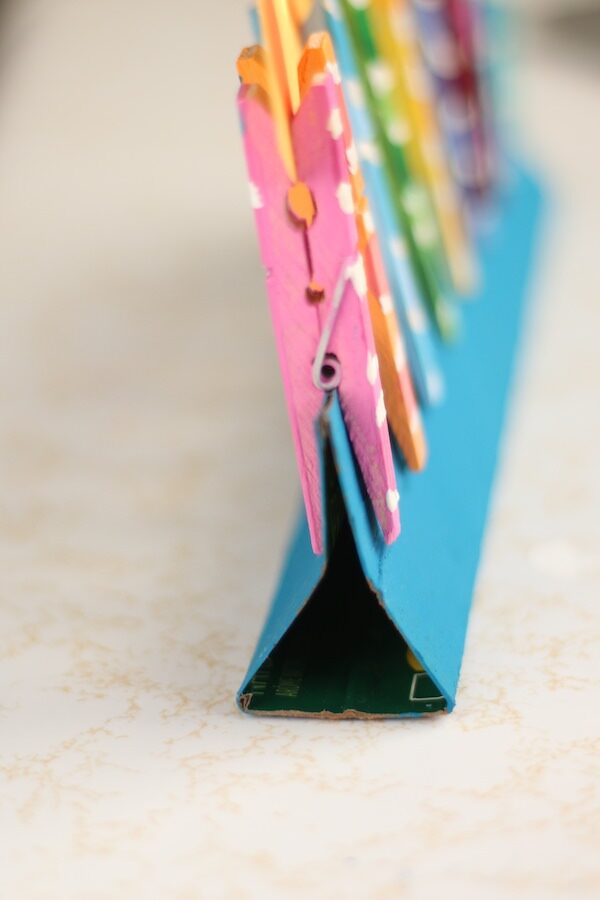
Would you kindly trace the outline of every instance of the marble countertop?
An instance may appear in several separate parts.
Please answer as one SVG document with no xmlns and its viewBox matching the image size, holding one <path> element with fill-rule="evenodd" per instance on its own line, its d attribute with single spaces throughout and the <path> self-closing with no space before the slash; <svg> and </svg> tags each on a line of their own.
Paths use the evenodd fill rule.
<svg viewBox="0 0 600 900">
<path fill-rule="evenodd" d="M 536 296 L 471 623 L 457 710 L 452 716 L 417 722 L 342 722 L 252 719 L 237 712 L 233 699 L 261 626 L 297 502 L 297 482 L 247 197 L 233 101 L 233 58 L 248 36 L 241 4 L 222 2 L 208 18 L 192 0 L 81 4 L 71 0 L 25 0 L 6 14 L 0 98 L 0 837 L 0 895 L 11 900 L 106 900 L 110 898 L 492 898 L 594 898 L 600 894 L 599 520 L 599 180 L 598 75 L 557 53 L 532 45 L 521 74 L 521 117 L 531 150 L 553 188 L 553 211 Z"/>
</svg>

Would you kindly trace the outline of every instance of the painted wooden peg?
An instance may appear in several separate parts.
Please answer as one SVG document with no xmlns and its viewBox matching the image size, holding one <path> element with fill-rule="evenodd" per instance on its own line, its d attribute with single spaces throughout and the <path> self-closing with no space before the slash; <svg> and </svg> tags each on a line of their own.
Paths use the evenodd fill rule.
<svg viewBox="0 0 600 900">
<path fill-rule="evenodd" d="M 316 73 L 301 98 L 299 108 L 290 121 L 290 137 L 297 180 L 291 179 L 280 153 L 272 111 L 272 96 L 261 87 L 262 77 L 241 86 L 239 102 L 253 201 L 281 367 L 313 548 L 319 555 L 324 549 L 322 498 L 323 494 L 321 449 L 316 430 L 321 410 L 331 390 L 338 393 L 347 429 L 368 494 L 386 542 L 390 543 L 400 534 L 399 501 L 382 383 L 370 315 L 366 267 L 360 244 L 353 190 L 345 144 L 338 133 L 339 91 L 331 67 Z"/>
<path fill-rule="evenodd" d="M 359 163 L 375 224 L 392 298 L 404 335 L 411 372 L 421 403 L 425 405 L 435 405 L 443 399 L 444 383 L 427 315 L 408 249 L 406 235 L 397 217 L 390 191 L 372 112 L 362 85 L 352 42 L 345 19 L 338 5 L 329 2 L 325 5 L 326 23 L 334 45 L 341 76 L 341 83 L 354 137 Z"/>
<path fill-rule="evenodd" d="M 409 0 L 372 0 L 369 14 L 380 55 L 394 73 L 394 98 L 399 115 L 408 120 L 406 150 L 411 168 L 417 178 L 425 184 L 431 197 L 455 290 L 462 294 L 472 293 L 476 282 L 476 268 L 474 252 L 462 205 L 462 194 L 457 188 L 452 175 L 448 156 L 438 123 L 433 83 L 424 63 L 418 42 L 415 19 Z"/>
</svg>

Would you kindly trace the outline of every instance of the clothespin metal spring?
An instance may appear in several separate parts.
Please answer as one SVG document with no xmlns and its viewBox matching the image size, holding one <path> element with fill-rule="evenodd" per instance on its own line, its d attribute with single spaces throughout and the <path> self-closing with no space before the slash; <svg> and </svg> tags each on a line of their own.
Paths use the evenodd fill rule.
<svg viewBox="0 0 600 900">
<path fill-rule="evenodd" d="M 339 277 L 337 281 L 328 318 L 323 328 L 312 370 L 313 382 L 317 389 L 329 392 L 338 387 L 342 378 L 341 366 L 335 354 L 328 353 L 328 347 L 345 292 L 346 286 L 351 279 L 355 264 L 354 260 L 349 259 L 344 263 Z"/>
</svg>

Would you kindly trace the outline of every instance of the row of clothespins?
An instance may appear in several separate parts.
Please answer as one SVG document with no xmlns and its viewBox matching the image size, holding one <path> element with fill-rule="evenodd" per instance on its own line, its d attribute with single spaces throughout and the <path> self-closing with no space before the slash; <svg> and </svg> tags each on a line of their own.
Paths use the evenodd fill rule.
<svg viewBox="0 0 600 900">
<path fill-rule="evenodd" d="M 470 0 L 285 0 L 258 0 L 253 17 L 259 43 L 242 51 L 237 64 L 241 85 L 238 99 L 255 216 L 313 550 L 324 552 L 322 451 L 317 430 L 321 410 L 330 392 L 337 390 L 349 437 L 367 494 L 388 544 L 400 533 L 400 501 L 390 431 L 409 470 L 420 471 L 427 462 L 427 441 L 420 408 L 441 401 L 444 389 L 435 343 L 455 336 L 460 315 L 456 299 L 472 292 L 479 278 L 473 240 L 473 209 L 490 201 L 499 164 L 486 76 L 481 60 L 482 13 Z"/>
</svg>

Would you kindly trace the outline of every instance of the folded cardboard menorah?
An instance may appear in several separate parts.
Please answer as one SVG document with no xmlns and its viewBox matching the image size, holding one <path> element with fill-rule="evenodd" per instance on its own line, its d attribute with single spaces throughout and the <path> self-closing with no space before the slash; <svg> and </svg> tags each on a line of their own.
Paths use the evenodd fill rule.
<svg viewBox="0 0 600 900">
<path fill-rule="evenodd" d="M 272 607 L 237 699 L 242 710 L 252 713 L 336 717 L 419 716 L 453 710 L 468 620 L 497 462 L 541 209 L 541 192 L 534 176 L 518 161 L 503 156 L 502 188 L 492 186 L 491 147 L 472 65 L 456 81 L 469 116 L 454 115 L 463 131 L 449 142 L 463 162 L 444 166 L 443 137 L 436 128 L 436 96 L 411 95 L 418 58 L 411 31 L 403 31 L 389 44 L 389 3 L 327 5 L 329 33 L 312 34 L 303 50 L 299 26 L 306 4 L 261 0 L 257 11 L 266 48 L 251 48 L 240 57 L 240 108 L 253 201 L 304 500 Z M 469 59 L 462 18 L 452 34 L 464 43 L 461 60 Z M 471 223 L 485 205 L 487 227 L 475 229 Z M 455 297 L 469 288 L 472 296 L 460 306 Z M 440 103 L 449 89 L 446 65 Z"/>
</svg>

